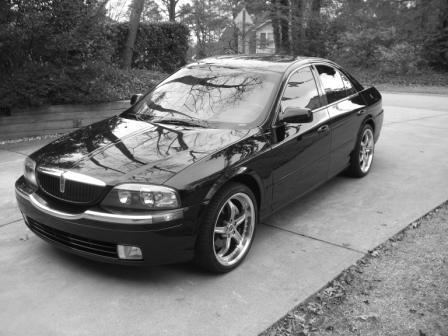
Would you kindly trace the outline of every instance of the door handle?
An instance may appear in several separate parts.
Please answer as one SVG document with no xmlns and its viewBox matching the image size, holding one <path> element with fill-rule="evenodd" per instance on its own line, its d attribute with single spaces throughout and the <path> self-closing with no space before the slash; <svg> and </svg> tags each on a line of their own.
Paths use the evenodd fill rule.
<svg viewBox="0 0 448 336">
<path fill-rule="evenodd" d="M 366 109 L 362 109 L 358 111 L 357 114 L 358 115 L 363 115 L 366 111 Z"/>
<path fill-rule="evenodd" d="M 321 133 L 328 132 L 330 128 L 328 125 L 324 125 L 322 126 L 317 129 L 317 133 Z"/>
</svg>

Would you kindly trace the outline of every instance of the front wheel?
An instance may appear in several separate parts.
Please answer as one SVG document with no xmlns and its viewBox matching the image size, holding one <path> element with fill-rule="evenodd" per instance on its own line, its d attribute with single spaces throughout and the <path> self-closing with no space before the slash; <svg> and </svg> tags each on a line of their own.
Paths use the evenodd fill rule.
<svg viewBox="0 0 448 336">
<path fill-rule="evenodd" d="M 363 177 L 368 174 L 371 168 L 372 163 L 374 155 L 374 148 L 375 144 L 374 139 L 374 132 L 372 126 L 365 124 L 360 133 L 354 150 L 351 157 L 350 165 L 348 169 L 349 174 L 355 177 Z"/>
<path fill-rule="evenodd" d="M 256 200 L 251 190 L 243 184 L 235 183 L 230 183 L 220 190 L 210 203 L 206 211 L 198 236 L 196 248 L 196 261 L 199 265 L 208 270 L 217 273 L 224 273 L 230 271 L 238 266 L 243 260 L 247 254 L 251 246 L 253 239 L 258 216 L 258 212 Z"/>
</svg>

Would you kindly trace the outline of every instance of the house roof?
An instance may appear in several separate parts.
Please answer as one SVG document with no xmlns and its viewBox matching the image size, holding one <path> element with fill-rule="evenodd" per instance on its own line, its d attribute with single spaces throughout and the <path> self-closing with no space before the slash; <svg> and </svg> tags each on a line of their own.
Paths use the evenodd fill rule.
<svg viewBox="0 0 448 336">
<path fill-rule="evenodd" d="M 269 24 L 271 24 L 272 21 L 270 19 L 268 20 L 267 20 L 256 26 L 252 28 L 251 29 L 251 30 L 256 31 L 260 29 Z"/>
</svg>

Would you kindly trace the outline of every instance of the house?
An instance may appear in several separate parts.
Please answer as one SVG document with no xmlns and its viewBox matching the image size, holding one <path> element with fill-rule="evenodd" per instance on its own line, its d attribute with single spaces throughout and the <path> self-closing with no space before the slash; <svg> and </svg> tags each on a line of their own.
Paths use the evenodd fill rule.
<svg viewBox="0 0 448 336">
<path fill-rule="evenodd" d="M 239 29 L 238 31 L 238 53 L 243 54 L 275 54 L 275 45 L 273 35 L 273 27 L 270 19 L 260 24 L 253 26 L 249 26 L 245 36 L 244 50 L 243 48 L 242 33 Z M 236 47 L 234 42 L 235 30 L 235 26 L 230 26 L 225 28 L 219 40 L 219 53 L 225 54 L 228 53 L 236 53 Z"/>
<path fill-rule="evenodd" d="M 271 20 L 268 20 L 254 27 L 249 30 L 246 39 L 246 47 L 245 53 L 253 53 L 260 54 L 258 53 L 269 54 L 275 54 L 275 46 L 274 39 L 273 28 Z"/>
</svg>

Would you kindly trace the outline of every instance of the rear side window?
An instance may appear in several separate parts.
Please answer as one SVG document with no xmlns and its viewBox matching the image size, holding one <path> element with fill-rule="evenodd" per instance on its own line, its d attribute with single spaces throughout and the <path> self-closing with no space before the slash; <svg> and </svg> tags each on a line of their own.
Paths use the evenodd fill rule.
<svg viewBox="0 0 448 336">
<path fill-rule="evenodd" d="M 357 92 L 365 90 L 364 89 L 364 87 L 349 73 L 345 71 L 341 71 L 348 79 L 353 87 L 355 88 Z"/>
<path fill-rule="evenodd" d="M 289 80 L 281 101 L 282 112 L 287 107 L 295 107 L 306 108 L 313 110 L 321 106 L 318 90 L 311 70 L 308 66 L 293 73 Z"/>
<path fill-rule="evenodd" d="M 332 67 L 324 65 L 317 65 L 316 67 L 326 95 L 328 104 L 330 104 L 341 99 L 345 98 L 347 95 L 347 91 L 342 77 L 340 72 L 336 69 Z"/>
<path fill-rule="evenodd" d="M 346 90 L 346 95 L 349 96 L 355 94 L 357 91 L 354 86 L 350 80 L 344 73 L 340 72 L 341 76 L 342 79 Z"/>
</svg>

